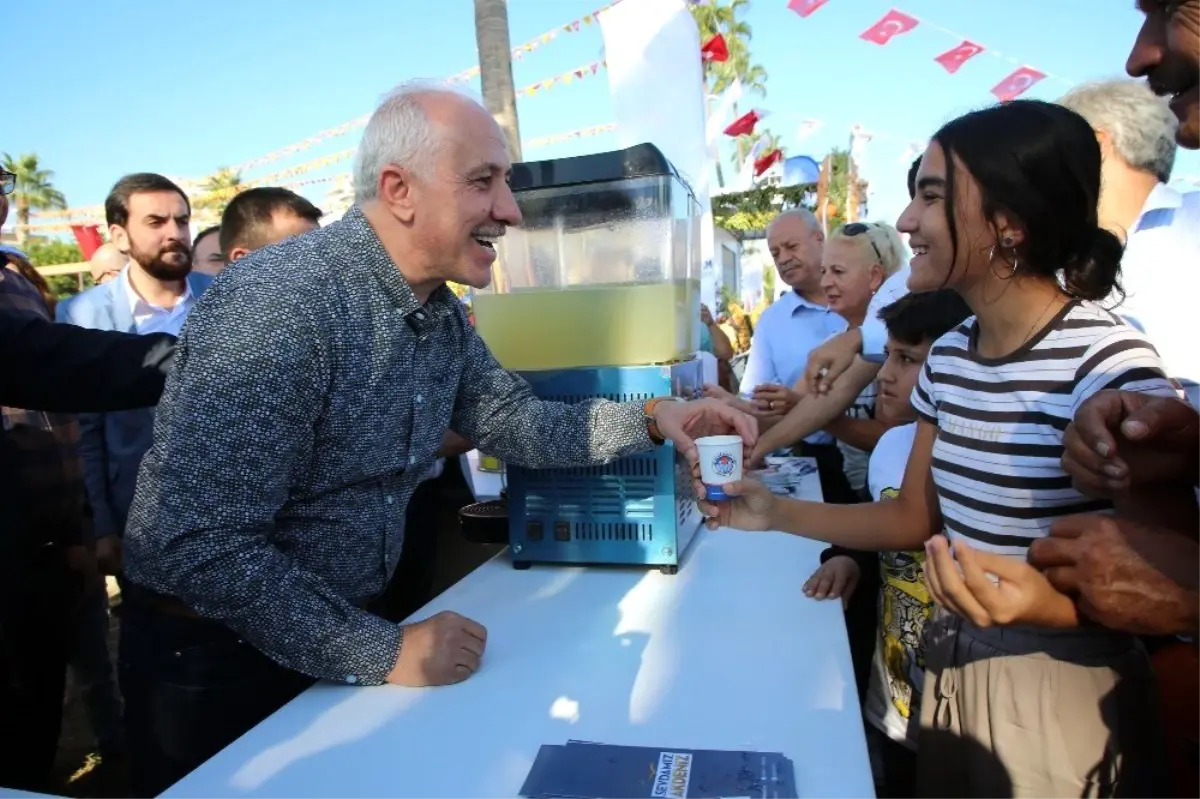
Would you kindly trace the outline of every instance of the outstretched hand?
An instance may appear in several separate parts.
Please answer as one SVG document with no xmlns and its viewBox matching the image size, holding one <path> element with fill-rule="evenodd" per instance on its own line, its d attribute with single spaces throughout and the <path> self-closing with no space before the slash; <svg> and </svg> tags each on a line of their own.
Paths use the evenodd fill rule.
<svg viewBox="0 0 1200 799">
<path fill-rule="evenodd" d="M 743 441 L 744 457 L 748 457 L 756 442 L 758 433 L 756 420 L 751 416 L 720 401 L 705 398 L 684 402 L 659 402 L 654 409 L 655 423 L 661 435 L 672 442 L 692 466 L 698 465 L 698 455 L 695 444 L 695 438 L 718 435 L 739 435 Z"/>
<path fill-rule="evenodd" d="M 706 518 L 706 524 L 709 529 L 728 527 L 750 531 L 764 531 L 774 529 L 774 514 L 777 498 L 763 482 L 751 476 L 744 476 L 742 480 L 722 485 L 722 490 L 730 499 L 719 501 L 707 500 L 705 487 L 700 478 L 699 468 L 697 464 L 693 469 L 693 485 L 701 512 Z"/>
</svg>

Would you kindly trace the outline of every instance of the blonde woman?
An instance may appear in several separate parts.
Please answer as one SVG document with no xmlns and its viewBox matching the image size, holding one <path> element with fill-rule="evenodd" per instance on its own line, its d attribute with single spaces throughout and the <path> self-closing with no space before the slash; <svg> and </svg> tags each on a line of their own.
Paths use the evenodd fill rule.
<svg viewBox="0 0 1200 799">
<path fill-rule="evenodd" d="M 828 238 L 823 249 L 821 286 L 830 309 L 844 318 L 850 327 L 859 327 L 863 324 L 869 303 L 884 281 L 899 270 L 903 261 L 903 245 L 897 230 L 889 224 L 853 222 L 839 227 Z M 824 429 L 837 439 L 843 460 L 843 470 L 851 488 L 860 497 L 865 495 L 868 456 L 887 426 L 882 420 L 876 420 L 874 409 L 877 385 L 872 381 L 842 416 Z"/>
</svg>

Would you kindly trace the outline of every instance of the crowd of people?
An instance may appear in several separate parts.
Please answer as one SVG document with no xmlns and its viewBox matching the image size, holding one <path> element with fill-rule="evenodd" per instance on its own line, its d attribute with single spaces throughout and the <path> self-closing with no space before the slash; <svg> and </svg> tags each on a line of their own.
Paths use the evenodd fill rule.
<svg viewBox="0 0 1200 799">
<path fill-rule="evenodd" d="M 412 561 L 427 526 L 420 493 L 444 457 L 472 448 L 532 468 L 598 464 L 670 442 L 696 464 L 694 438 L 713 432 L 740 434 L 749 464 L 782 450 L 816 459 L 825 502 L 779 498 L 751 477 L 726 488 L 730 501 L 699 501 L 709 526 L 794 533 L 830 543 L 815 574 L 797 576 L 798 591 L 843 603 L 878 790 L 886 796 L 1043 796 L 1196 795 L 1199 432 L 1195 407 L 1184 398 L 1200 371 L 1186 328 L 1190 260 L 1200 254 L 1200 197 L 1168 187 L 1177 144 L 1200 148 L 1200 3 L 1143 1 L 1144 20 L 1126 67 L 1135 80 L 1086 84 L 1054 103 L 1019 99 L 960 116 L 938 129 L 907 175 L 911 202 L 895 224 L 852 222 L 828 232 L 802 207 L 781 212 L 766 235 L 784 293 L 761 312 L 749 341 L 703 308 L 702 347 L 726 365 L 747 348 L 745 368 L 691 400 L 545 402 L 494 360 L 448 283 L 487 286 L 499 236 L 520 223 L 503 133 L 480 104 L 440 85 L 406 84 L 387 97 L 368 121 L 355 162 L 355 206 L 325 227 L 318 208 L 285 188 L 257 187 L 236 195 L 217 226 L 191 235 L 191 202 L 179 186 L 155 172 L 122 176 L 104 203 L 110 241 L 92 257 L 93 288 L 59 302 L 19 249 L 0 249 L 0 403 L 4 403 L 0 492 L 0 786 L 49 791 L 67 669 L 83 687 L 99 751 L 126 766 L 132 795 L 158 795 L 319 678 L 353 685 L 447 685 L 470 678 L 483 661 L 488 631 L 452 611 L 402 624 L 428 597 L 429 560 Z M 101 574 L 120 583 L 122 636 L 115 670 L 105 647 L 110 614 Z M 13 181 L 3 175 L 0 218 Z"/>
</svg>

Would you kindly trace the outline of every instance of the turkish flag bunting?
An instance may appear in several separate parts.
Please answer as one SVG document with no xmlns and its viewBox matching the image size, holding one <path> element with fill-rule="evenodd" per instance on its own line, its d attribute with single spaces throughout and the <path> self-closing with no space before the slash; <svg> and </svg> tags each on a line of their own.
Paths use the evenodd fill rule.
<svg viewBox="0 0 1200 799">
<path fill-rule="evenodd" d="M 727 61 L 729 54 L 727 44 L 723 36 L 719 33 L 713 36 L 702 45 L 700 52 L 703 61 L 722 62 Z"/>
<path fill-rule="evenodd" d="M 1013 100 L 1021 95 L 1036 83 L 1046 77 L 1044 73 L 1029 67 L 1023 66 L 1012 73 L 991 89 L 991 93 L 1001 102 Z"/>
<path fill-rule="evenodd" d="M 754 161 L 754 173 L 755 177 L 759 177 L 773 165 L 782 159 L 782 152 L 777 147 Z"/>
<path fill-rule="evenodd" d="M 766 116 L 766 112 L 755 109 L 739 117 L 724 129 L 724 133 L 729 136 L 734 137 L 745 135 L 750 135 L 754 130 L 756 123 Z"/>
<path fill-rule="evenodd" d="M 918 24 L 919 20 L 902 12 L 892 9 L 869 29 L 860 34 L 860 39 L 880 45 L 886 45 L 893 37 L 910 31 Z"/>
<path fill-rule="evenodd" d="M 89 260 L 103 243 L 102 238 L 97 225 L 72 225 L 71 229 L 81 250 L 84 259 Z"/>
<path fill-rule="evenodd" d="M 790 0 L 787 7 L 799 15 L 800 17 L 805 18 L 809 16 L 825 4 L 829 0 Z"/>
<path fill-rule="evenodd" d="M 935 57 L 935 61 L 941 65 L 948 73 L 953 74 L 969 59 L 984 51 L 984 47 L 970 41 L 964 40 L 961 44 Z"/>
</svg>

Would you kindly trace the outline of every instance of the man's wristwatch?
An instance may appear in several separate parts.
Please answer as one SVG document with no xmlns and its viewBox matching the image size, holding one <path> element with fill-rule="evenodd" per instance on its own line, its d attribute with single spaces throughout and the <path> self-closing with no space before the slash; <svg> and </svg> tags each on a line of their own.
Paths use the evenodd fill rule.
<svg viewBox="0 0 1200 799">
<path fill-rule="evenodd" d="M 672 396 L 665 396 L 663 397 L 656 397 L 649 400 L 644 404 L 644 419 L 647 427 L 647 431 L 650 438 L 656 445 L 661 445 L 665 442 L 665 438 L 659 430 L 654 414 L 655 409 L 660 402 L 685 402 L 684 398 Z"/>
</svg>

